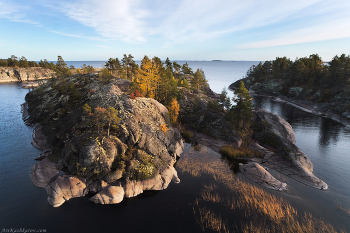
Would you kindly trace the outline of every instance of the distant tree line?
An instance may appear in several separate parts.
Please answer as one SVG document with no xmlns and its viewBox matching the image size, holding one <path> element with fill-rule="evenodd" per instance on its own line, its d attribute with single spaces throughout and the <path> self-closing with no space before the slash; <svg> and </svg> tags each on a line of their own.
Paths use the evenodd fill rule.
<svg viewBox="0 0 350 233">
<path fill-rule="evenodd" d="M 278 57 L 275 60 L 271 61 L 260 62 L 257 66 L 253 65 L 247 72 L 247 77 L 254 77 L 256 82 L 262 82 L 274 79 L 282 79 L 285 85 L 289 87 L 303 86 L 310 88 L 326 88 L 330 90 L 333 95 L 334 90 L 341 90 L 345 88 L 349 88 L 350 80 L 350 57 L 343 54 L 341 56 L 335 55 L 331 61 L 327 63 L 322 61 L 321 57 L 317 54 L 313 54 L 308 57 L 298 58 L 293 62 L 289 58 L 283 57 L 282 58 Z"/>
<path fill-rule="evenodd" d="M 23 56 L 20 58 L 19 58 L 14 55 L 13 54 L 10 58 L 6 59 L 0 59 L 0 67 L 19 67 L 23 68 L 28 67 L 36 67 L 41 66 L 38 64 L 34 61 L 29 61 Z"/>
<path fill-rule="evenodd" d="M 21 68 L 36 67 L 40 67 L 50 69 L 56 72 L 57 77 L 67 77 L 71 75 L 72 74 L 70 69 L 64 61 L 62 57 L 58 55 L 58 59 L 55 65 L 53 62 L 48 62 L 47 59 L 41 60 L 38 63 L 34 61 L 29 61 L 23 56 L 19 59 L 14 55 L 12 55 L 11 58 L 5 59 L 0 59 L 0 67 L 17 67 Z"/>
</svg>

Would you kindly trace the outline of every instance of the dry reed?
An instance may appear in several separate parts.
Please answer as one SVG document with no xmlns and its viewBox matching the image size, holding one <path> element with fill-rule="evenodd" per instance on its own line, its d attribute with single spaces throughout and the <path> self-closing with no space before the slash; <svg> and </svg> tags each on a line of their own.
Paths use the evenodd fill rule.
<svg viewBox="0 0 350 233">
<path fill-rule="evenodd" d="M 213 155 L 209 153 L 197 153 L 191 150 L 188 154 L 184 154 L 177 165 L 178 172 L 187 173 L 195 177 L 199 177 L 204 174 L 212 176 L 217 183 L 208 186 L 204 186 L 199 199 L 194 203 L 194 213 L 199 215 L 198 223 L 203 229 L 208 228 L 218 232 L 227 232 L 228 228 L 226 224 L 221 215 L 215 215 L 213 210 L 200 206 L 206 202 L 217 203 L 231 211 L 239 213 L 244 213 L 244 218 L 246 221 L 241 223 L 241 229 L 233 229 L 234 231 L 253 232 L 337 232 L 332 226 L 307 214 L 303 216 L 298 215 L 297 211 L 286 201 L 268 193 L 260 188 L 245 182 L 235 176 L 224 161 L 221 160 L 219 156 Z M 219 194 L 220 188 L 222 186 L 232 194 L 224 196 Z"/>
</svg>

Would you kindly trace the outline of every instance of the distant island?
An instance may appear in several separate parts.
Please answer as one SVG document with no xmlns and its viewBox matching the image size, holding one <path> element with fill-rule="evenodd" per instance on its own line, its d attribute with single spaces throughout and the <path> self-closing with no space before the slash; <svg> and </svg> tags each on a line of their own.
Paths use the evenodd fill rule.
<svg viewBox="0 0 350 233">
<path fill-rule="evenodd" d="M 293 62 L 289 59 L 285 57 L 276 59 L 272 61 L 261 62 L 256 66 L 252 66 L 247 72 L 246 77 L 230 85 L 229 89 L 234 90 L 239 86 L 240 81 L 243 81 L 245 85 L 250 91 L 251 95 L 264 95 L 271 96 L 287 103 L 293 104 L 307 111 L 334 119 L 350 127 L 350 57 L 343 54 L 340 56 L 334 56 L 331 62 L 324 63 L 317 53 L 308 57 L 300 58 Z"/>
</svg>

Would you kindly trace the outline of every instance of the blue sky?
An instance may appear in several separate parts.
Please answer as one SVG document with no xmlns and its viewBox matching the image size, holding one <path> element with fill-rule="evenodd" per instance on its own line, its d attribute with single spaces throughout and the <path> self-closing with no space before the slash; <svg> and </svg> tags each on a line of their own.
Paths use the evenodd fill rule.
<svg viewBox="0 0 350 233">
<path fill-rule="evenodd" d="M 334 55 L 350 54 L 350 1 L 334 0 L 330 1 L 318 0 L 267 0 L 263 1 L 253 0 L 151 0 L 76 0 L 72 1 L 32 0 L 0 0 L 0 58 L 8 58 L 13 54 L 19 57 L 24 56 L 29 60 L 38 60 L 42 59 L 57 60 L 57 55 L 61 55 L 66 60 L 106 60 L 111 57 L 120 57 L 124 54 L 131 54 L 139 61 L 144 55 L 157 56 L 164 60 L 167 56 L 172 60 L 272 60 L 279 56 L 286 56 L 292 59 L 317 53 L 326 61 L 331 60 Z"/>
</svg>

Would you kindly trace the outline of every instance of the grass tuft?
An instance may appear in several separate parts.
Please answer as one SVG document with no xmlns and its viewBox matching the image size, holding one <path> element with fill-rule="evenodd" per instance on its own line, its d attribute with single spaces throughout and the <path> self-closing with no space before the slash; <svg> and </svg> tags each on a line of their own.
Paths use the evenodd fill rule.
<svg viewBox="0 0 350 233">
<path fill-rule="evenodd" d="M 262 157 L 264 156 L 260 153 L 250 149 L 244 148 L 233 147 L 229 145 L 224 145 L 220 150 L 221 155 L 222 155 L 228 158 L 234 159 L 238 158 L 257 157 Z"/>
</svg>

